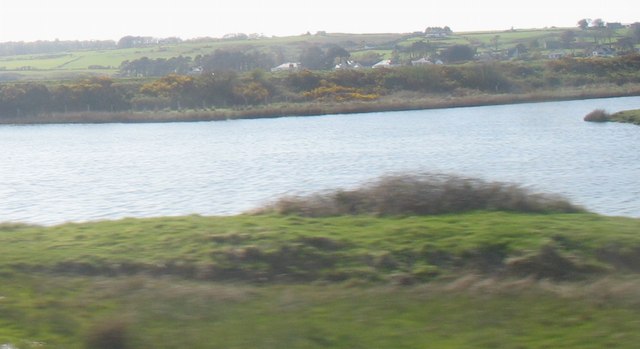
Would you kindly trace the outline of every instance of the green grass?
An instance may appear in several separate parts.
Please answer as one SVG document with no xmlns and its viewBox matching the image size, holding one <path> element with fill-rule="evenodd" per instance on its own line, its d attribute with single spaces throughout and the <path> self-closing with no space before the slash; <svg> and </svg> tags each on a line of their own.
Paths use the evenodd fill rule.
<svg viewBox="0 0 640 349">
<path fill-rule="evenodd" d="M 170 279 L 132 278 L 84 278 L 15 276 L 5 279 L 1 291 L 5 298 L 0 303 L 0 343 L 13 343 L 19 348 L 82 348 L 88 334 L 107 324 L 120 324 L 127 332 L 128 343 L 134 348 L 373 348 L 462 348 L 600 348 L 610 346 L 617 348 L 634 348 L 640 338 L 637 328 L 640 323 L 638 295 L 631 290 L 639 286 L 637 281 L 603 279 L 596 285 L 559 285 L 524 280 L 507 282 L 480 280 L 470 277 L 435 285 L 397 288 L 386 286 L 364 287 L 356 285 L 317 285 L 255 286 L 188 282 Z"/>
<path fill-rule="evenodd" d="M 196 42 L 185 42 L 178 44 L 125 49 L 101 50 L 85 50 L 52 54 L 25 55 L 7 56 L 0 57 L 0 75 L 10 73 L 16 73 L 25 79 L 59 79 L 61 73 L 77 75 L 89 73 L 107 75 L 114 75 L 122 62 L 128 60 L 133 60 L 145 57 L 152 59 L 182 56 L 194 57 L 213 53 L 217 49 L 229 49 L 250 47 L 269 52 L 274 49 L 281 51 L 288 60 L 294 61 L 298 59 L 303 48 L 310 44 L 371 45 L 375 46 L 388 44 L 402 38 L 403 34 L 330 34 L 325 36 L 307 35 L 284 37 L 265 38 L 257 40 L 227 40 Z M 94 65 L 114 68 L 105 70 L 93 70 L 88 68 Z M 30 67 L 33 71 L 20 69 L 24 67 Z"/>
<path fill-rule="evenodd" d="M 640 251 L 640 220 L 587 214 L 529 214 L 475 212 L 457 215 L 388 217 L 363 216 L 311 218 L 292 216 L 175 217 L 66 224 L 50 227 L 0 224 L 0 344 L 11 343 L 20 348 L 86 348 L 87 339 L 119 348 L 108 335 L 120 334 L 129 348 L 421 348 L 550 348 L 634 348 L 640 339 L 640 278 L 636 275 Z M 591 266 L 582 272 L 551 281 L 539 272 L 545 265 L 534 257 L 550 256 L 570 267 Z M 515 269 L 510 273 L 510 266 L 524 266 L 534 269 Z"/>
<path fill-rule="evenodd" d="M 462 269 L 478 267 L 488 272 L 520 273 L 519 268 L 511 269 L 510 261 L 539 255 L 549 246 L 558 254 L 571 260 L 575 267 L 588 266 L 604 270 L 630 267 L 640 251 L 640 221 L 636 219 L 613 218 L 587 214 L 538 215 L 495 213 L 469 213 L 428 217 L 397 217 L 379 218 L 367 216 L 312 218 L 278 216 L 190 217 L 147 219 L 129 219 L 96 223 L 68 224 L 54 227 L 6 226 L 0 228 L 0 245 L 8 247 L 0 256 L 0 270 L 15 271 L 51 271 L 72 274 L 103 275 L 124 274 L 170 274 L 192 279 L 274 281 L 346 280 L 351 279 L 381 281 L 404 275 L 407 279 L 417 281 L 453 275 Z"/>
<path fill-rule="evenodd" d="M 613 121 L 626 123 L 630 123 L 638 125 L 640 125 L 640 110 L 629 110 L 627 111 L 623 111 L 615 113 L 610 116 L 610 120 Z"/>
<path fill-rule="evenodd" d="M 217 49 L 251 48 L 268 53 L 278 52 L 287 61 L 298 61 L 303 48 L 316 44 L 320 45 L 337 44 L 352 52 L 355 58 L 366 52 L 380 53 L 386 58 L 391 58 L 395 46 L 407 47 L 418 41 L 429 42 L 440 49 L 457 44 L 470 44 L 478 47 L 479 52 L 494 49 L 494 38 L 499 35 L 498 50 L 510 49 L 521 43 L 527 46 L 534 40 L 542 42 L 546 40 L 559 41 L 560 35 L 567 30 L 574 30 L 577 36 L 577 41 L 593 42 L 592 31 L 580 31 L 575 28 L 550 28 L 548 29 L 525 29 L 478 32 L 461 32 L 445 38 L 427 38 L 419 34 L 382 33 L 378 34 L 358 34 L 330 33 L 326 35 L 302 35 L 296 36 L 263 38 L 255 40 L 227 40 L 188 42 L 177 44 L 126 49 L 100 50 L 83 50 L 50 54 L 5 56 L 0 58 L 0 78 L 6 74 L 17 74 L 18 79 L 56 79 L 67 78 L 85 74 L 114 75 L 123 61 L 134 60 L 144 57 L 152 59 L 182 56 L 194 57 L 213 53 Z M 612 41 L 627 34 L 623 29 L 613 34 Z M 90 66 L 112 67 L 106 70 L 90 70 Z M 36 71 L 24 71 L 23 67 L 29 67 Z M 539 53 L 545 53 L 549 51 L 541 48 Z"/>
</svg>

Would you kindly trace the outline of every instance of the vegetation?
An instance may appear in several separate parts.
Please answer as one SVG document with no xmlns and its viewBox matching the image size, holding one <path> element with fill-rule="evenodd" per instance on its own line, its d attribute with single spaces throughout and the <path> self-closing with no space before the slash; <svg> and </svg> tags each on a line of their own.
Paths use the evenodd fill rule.
<svg viewBox="0 0 640 349">
<path fill-rule="evenodd" d="M 611 121 L 636 124 L 636 125 L 640 125 L 640 110 L 629 110 L 627 111 L 623 111 L 612 114 L 610 118 Z"/>
<path fill-rule="evenodd" d="M 226 217 L 177 217 L 66 224 L 48 227 L 10 223 L 0 224 L 0 331 L 0 343 L 15 348 L 105 348 L 172 347 L 299 348 L 350 347 L 417 348 L 427 343 L 444 348 L 469 347 L 488 348 L 517 346 L 536 347 L 596 348 L 614 344 L 622 348 L 633 348 L 638 342 L 640 252 L 640 220 L 599 216 L 582 211 L 569 204 L 530 193 L 516 187 L 453 177 L 390 177 L 360 189 L 327 196 L 333 199 L 340 195 L 361 204 L 394 195 L 410 201 L 415 195 L 404 191 L 417 191 L 425 202 L 407 206 L 403 201 L 384 199 L 381 206 L 371 205 L 344 215 L 320 217 L 258 213 Z M 470 196 L 481 201 L 488 191 L 488 206 L 462 207 L 479 211 L 451 214 L 460 208 L 449 205 Z M 494 207 L 492 200 L 512 201 L 513 207 Z M 423 211 L 415 209 L 426 203 L 439 209 Z M 490 212 L 479 209 L 500 209 L 530 212 Z M 569 211 L 576 213 L 530 213 Z M 346 203 L 342 199 L 329 205 Z"/>
<path fill-rule="evenodd" d="M 538 64 L 515 62 L 478 63 L 457 65 L 434 65 L 385 69 L 321 71 L 301 71 L 285 73 L 269 73 L 259 70 L 240 74 L 232 71 L 204 72 L 199 75 L 171 74 L 160 78 L 123 80 L 104 77 L 95 77 L 78 80 L 45 83 L 31 82 L 4 83 L 0 85 L 0 123 L 62 122 L 79 117 L 86 122 L 92 120 L 92 115 L 115 113 L 107 117 L 103 121 L 126 119 L 131 121 L 192 120 L 210 120 L 238 117 L 266 117 L 288 115 L 302 115 L 380 110 L 395 110 L 533 101 L 549 99 L 636 95 L 640 90 L 640 54 L 615 58 L 585 59 L 566 59 Z M 156 115 L 173 111 L 199 116 L 164 117 Z"/>
<path fill-rule="evenodd" d="M 638 261 L 640 220 L 605 217 L 589 214 L 530 214 L 477 212 L 457 215 L 388 217 L 370 216 L 307 218 L 292 216 L 178 217 L 60 225 L 48 228 L 5 223 L 0 230 L 0 244 L 5 247 L 0 258 L 0 341 L 21 348 L 176 347 L 298 348 L 349 347 L 418 348 L 429 342 L 443 348 L 464 346 L 493 348 L 502 346 L 594 348 L 609 344 L 622 348 L 634 348 L 638 339 Z"/>
<path fill-rule="evenodd" d="M 352 190 L 340 190 L 323 194 L 318 194 L 307 197 L 286 197 L 258 211 L 263 213 L 294 214 L 313 217 L 370 214 L 381 216 L 396 215 L 426 215 L 465 212 L 478 210 L 541 213 L 561 212 L 566 213 L 584 211 L 563 198 L 546 194 L 532 194 L 527 190 L 516 185 L 501 183 L 488 183 L 480 180 L 447 175 L 424 174 L 419 176 L 398 175 L 385 177 L 371 184 Z"/>
<path fill-rule="evenodd" d="M 599 122 L 606 122 L 610 121 L 615 122 L 630 123 L 640 125 L 640 110 L 633 110 L 623 111 L 611 114 L 602 109 L 598 109 L 591 112 L 584 117 L 584 121 Z"/>
<path fill-rule="evenodd" d="M 234 34 L 221 39 L 207 38 L 184 41 L 176 38 L 156 39 L 148 37 L 128 36 L 118 41 L 11 43 L 0 44 L 0 82 L 0 119 L 1 123 L 62 122 L 77 120 L 106 122 L 113 121 L 211 120 L 238 117 L 261 117 L 425 108 L 544 100 L 558 98 L 578 98 L 635 95 L 640 91 L 640 58 L 634 53 L 640 39 L 636 34 L 638 26 L 602 26 L 603 21 L 586 21 L 578 29 L 512 30 L 500 32 L 455 33 L 451 28 L 428 27 L 424 32 L 401 34 L 317 34 L 282 38 L 267 38 L 257 35 Z M 300 62 L 307 70 L 269 72 L 271 68 L 285 62 Z M 387 58 L 395 65 L 392 69 L 363 69 Z M 421 60 L 439 64 L 411 66 L 412 61 Z M 174 111 L 191 115 L 171 116 Z M 594 52 L 605 57 L 591 57 Z"/>
<path fill-rule="evenodd" d="M 584 117 L 584 121 L 593 122 L 605 122 L 610 121 L 610 119 L 611 115 L 609 113 L 602 109 L 597 109 L 589 113 Z"/>
</svg>

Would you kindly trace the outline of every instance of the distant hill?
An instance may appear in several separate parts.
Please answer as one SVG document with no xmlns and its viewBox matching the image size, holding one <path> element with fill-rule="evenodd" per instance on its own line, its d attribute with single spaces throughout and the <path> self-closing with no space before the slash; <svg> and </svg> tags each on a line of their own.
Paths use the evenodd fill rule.
<svg viewBox="0 0 640 349">
<path fill-rule="evenodd" d="M 599 49 L 604 54 L 634 51 L 638 49 L 639 40 L 633 28 L 621 26 L 612 29 L 606 27 L 602 29 L 556 28 L 459 33 L 441 28 L 427 28 L 424 32 L 371 34 L 319 33 L 287 37 L 268 37 L 240 34 L 222 38 L 205 38 L 186 40 L 175 38 L 158 39 L 130 36 L 116 41 L 49 41 L 0 43 L 0 81 L 31 79 L 59 80 L 88 75 L 127 76 L 122 70 L 123 63 L 144 59 L 152 60 L 189 59 L 189 67 L 183 67 L 186 73 L 202 64 L 198 59 L 204 57 L 211 57 L 218 51 L 241 53 L 247 56 L 260 57 L 261 65 L 247 64 L 244 68 L 275 66 L 288 62 L 299 62 L 307 58 L 307 65 L 314 69 L 329 69 L 341 63 L 339 57 L 333 57 L 334 61 L 324 62 L 318 57 L 321 50 L 324 54 L 337 48 L 349 53 L 344 58 L 368 67 L 386 58 L 398 64 L 410 64 L 412 60 L 426 59 L 447 61 L 447 50 L 455 46 L 465 46 L 470 48 L 474 54 L 473 60 L 505 60 L 509 59 L 532 60 L 555 58 L 566 55 L 577 56 L 591 55 Z M 160 72 L 149 75 L 160 76 L 167 74 Z M 146 75 L 137 71 L 137 76 Z M 169 72 L 179 72 L 174 68 Z"/>
</svg>

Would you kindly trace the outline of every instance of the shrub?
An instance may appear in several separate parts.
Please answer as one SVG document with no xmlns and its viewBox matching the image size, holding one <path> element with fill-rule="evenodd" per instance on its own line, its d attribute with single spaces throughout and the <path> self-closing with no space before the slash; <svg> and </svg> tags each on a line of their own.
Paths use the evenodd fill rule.
<svg viewBox="0 0 640 349">
<path fill-rule="evenodd" d="M 129 340 L 127 330 L 128 325 L 125 321 L 117 319 L 101 321 L 90 329 L 86 339 L 86 349 L 125 349 L 130 348 Z"/>
<path fill-rule="evenodd" d="M 605 111 L 605 110 L 601 109 L 597 109 L 589 113 L 584 117 L 584 121 L 593 122 L 605 122 L 610 120 L 610 114 Z"/>
<path fill-rule="evenodd" d="M 451 175 L 433 174 L 423 174 L 421 175 L 402 175 L 386 176 L 370 184 L 351 190 L 338 190 L 306 196 L 285 197 L 258 210 L 257 213 L 266 213 L 291 214 L 316 217 L 327 216 L 370 214 L 377 215 L 427 215 L 453 213 L 477 210 L 489 210 L 539 213 L 562 212 L 583 212 L 583 209 L 556 195 L 531 193 L 528 190 L 514 184 L 490 182 Z"/>
</svg>

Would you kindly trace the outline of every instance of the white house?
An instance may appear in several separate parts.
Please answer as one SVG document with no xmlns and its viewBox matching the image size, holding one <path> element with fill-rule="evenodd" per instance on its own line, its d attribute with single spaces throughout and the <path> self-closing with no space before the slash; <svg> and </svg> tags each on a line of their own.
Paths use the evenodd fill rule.
<svg viewBox="0 0 640 349">
<path fill-rule="evenodd" d="M 353 61 L 348 61 L 347 59 L 347 61 L 336 65 L 334 68 L 335 70 L 350 69 L 359 69 L 363 67 L 358 63 Z"/>
<path fill-rule="evenodd" d="M 607 47 L 600 47 L 594 50 L 593 49 L 592 56 L 595 57 L 611 57 L 615 56 L 615 52 L 616 51 L 611 48 Z"/>
<path fill-rule="evenodd" d="M 383 60 L 373 65 L 372 68 L 389 68 L 397 66 L 398 65 L 393 64 L 391 60 L 389 59 L 385 59 L 387 60 Z"/>
<path fill-rule="evenodd" d="M 413 66 L 420 66 L 427 65 L 431 65 L 434 63 L 432 62 L 426 58 L 424 58 L 424 57 L 417 60 L 415 60 L 411 62 Z"/>
<path fill-rule="evenodd" d="M 271 69 L 272 72 L 285 71 L 296 71 L 301 69 L 301 63 L 295 62 L 288 62 L 280 65 Z"/>
</svg>

